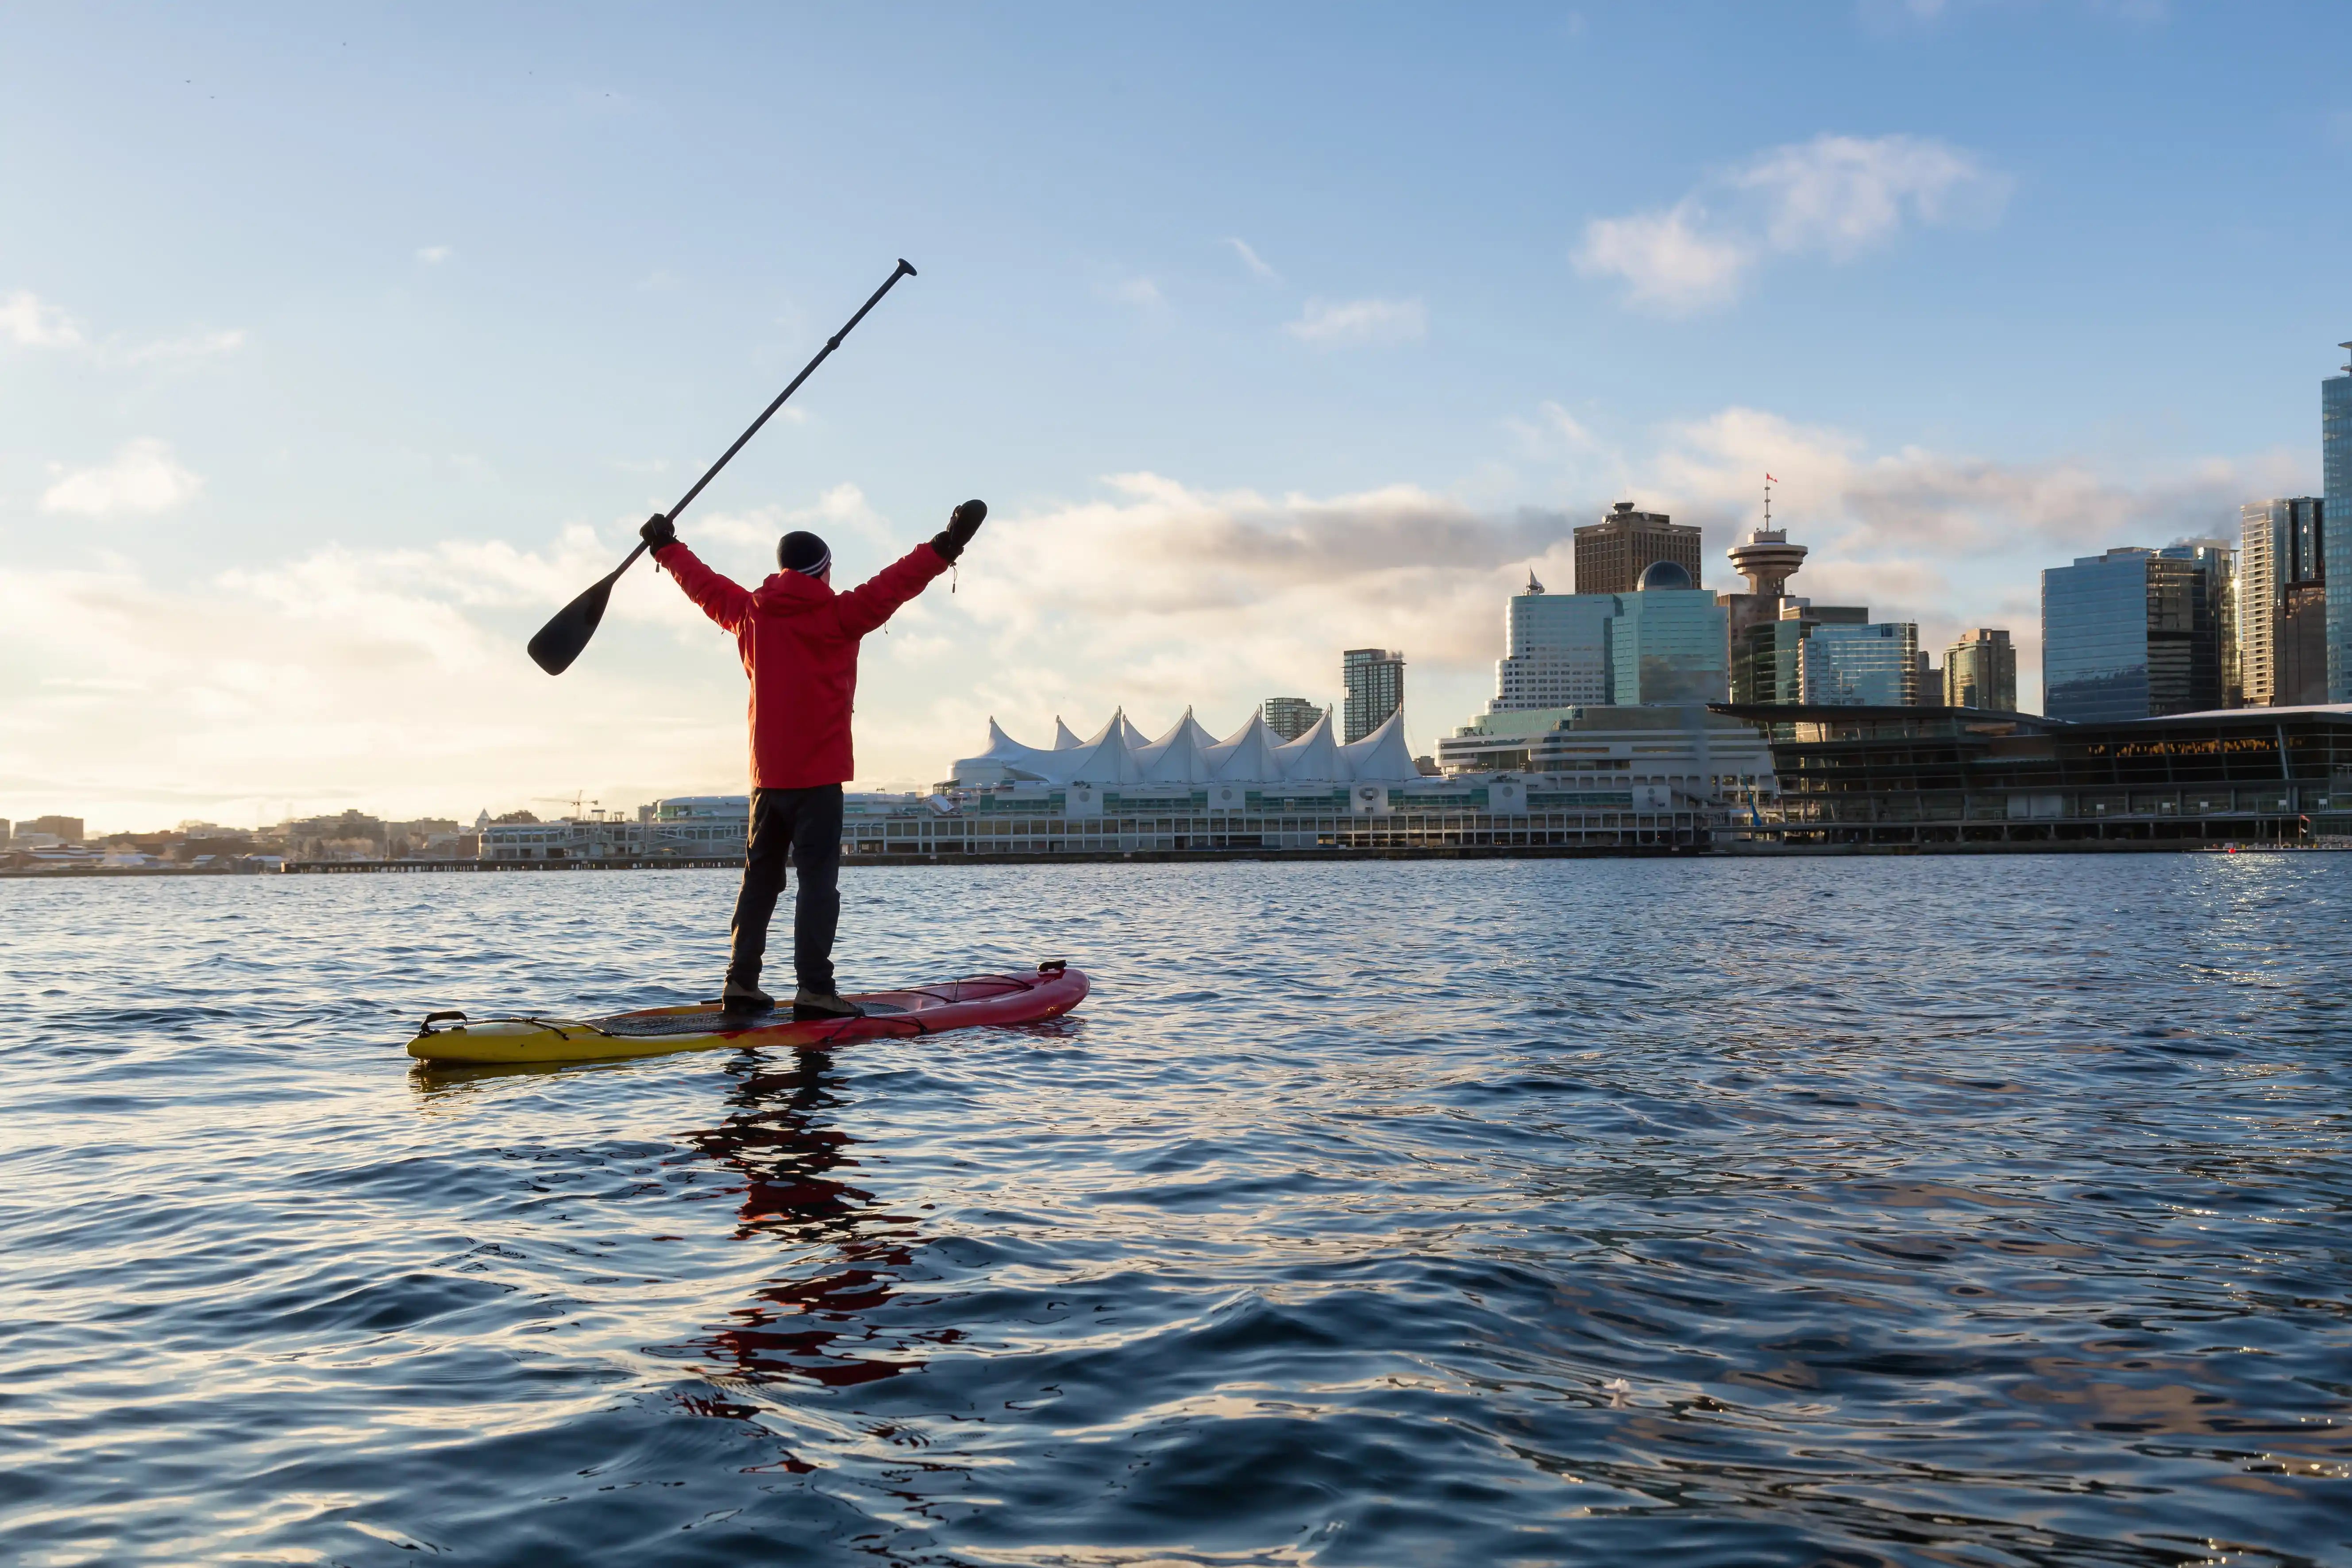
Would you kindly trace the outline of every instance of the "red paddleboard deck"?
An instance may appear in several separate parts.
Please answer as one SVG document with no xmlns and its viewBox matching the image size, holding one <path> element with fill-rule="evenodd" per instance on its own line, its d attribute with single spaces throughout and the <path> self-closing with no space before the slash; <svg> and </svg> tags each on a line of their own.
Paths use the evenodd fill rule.
<svg viewBox="0 0 2352 1568">
<path fill-rule="evenodd" d="M 727 1012 L 715 1003 L 656 1008 L 576 1020 L 526 1016 L 471 1020 L 460 1013 L 432 1014 L 407 1047 L 412 1058 L 438 1064 L 509 1064 L 605 1060 L 719 1047 L 821 1048 L 868 1039 L 906 1037 L 971 1026 L 1030 1023 L 1060 1016 L 1083 1000 L 1090 989 L 1087 975 L 1056 961 L 1033 973 L 975 976 L 906 990 L 851 995 L 866 1012 L 858 1018 L 794 1021 L 788 1006 L 755 1016 Z"/>
</svg>

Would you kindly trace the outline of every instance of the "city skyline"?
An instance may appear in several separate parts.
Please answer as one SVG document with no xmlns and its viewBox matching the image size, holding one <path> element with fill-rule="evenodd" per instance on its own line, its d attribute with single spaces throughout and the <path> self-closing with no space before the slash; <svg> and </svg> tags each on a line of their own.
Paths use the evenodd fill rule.
<svg viewBox="0 0 2352 1568">
<path fill-rule="evenodd" d="M 597 577 L 900 253 L 923 268 L 681 524 L 716 566 L 756 576 L 785 526 L 824 531 L 849 578 L 870 571 L 974 492 L 998 507 L 953 595 L 921 605 L 870 646 L 860 711 L 861 783 L 917 785 L 951 735 L 1128 700 L 1244 711 L 1272 690 L 1330 699 L 1329 650 L 1378 643 L 1411 656 L 1419 746 L 1490 694 L 1495 607 L 1528 574 L 1572 584 L 1569 532 L 1622 499 L 1700 528 L 1708 585 L 1778 474 L 1776 519 L 1814 546 L 1808 594 L 1916 626 L 1930 650 L 1973 625 L 2015 630 L 2024 707 L 2039 707 L 2038 572 L 2116 544 L 2234 538 L 2239 508 L 2261 497 L 2326 494 L 2310 392 L 2341 363 L 2343 217 L 2319 197 L 2352 171 L 2352 115 L 2325 68 L 2352 24 L 2317 6 L 2238 17 L 1947 6 L 1779 18 L 1726 10 L 1697 30 L 1664 16 L 1503 9 L 1441 31 L 1393 10 L 1244 18 L 1043 20 L 919 10 L 920 49 L 880 68 L 870 18 L 760 18 L 717 51 L 707 17 L 652 29 L 588 22 L 562 42 L 490 16 L 458 60 L 400 21 L 20 17 L 0 94 L 0 364 L 1 815 L 161 821 L 363 805 L 398 815 L 583 790 L 612 804 L 740 784 L 741 678 L 727 647 L 640 566 L 587 658 L 550 682 L 520 652 L 545 613 Z M 2153 95 L 2186 108 L 2119 149 L 2109 132 Z M 2269 257 L 2261 290 L 2210 288 L 2252 246 Z M 789 103 L 772 90 L 783 60 L 819 67 Z M 612 213 L 685 211 L 699 221 L 614 228 Z M 1660 80 L 1681 88 L 1671 121 L 1645 112 Z M 982 113 L 962 107 L 975 71 L 995 85 Z M 315 193 L 299 225 L 278 196 Z"/>
</svg>

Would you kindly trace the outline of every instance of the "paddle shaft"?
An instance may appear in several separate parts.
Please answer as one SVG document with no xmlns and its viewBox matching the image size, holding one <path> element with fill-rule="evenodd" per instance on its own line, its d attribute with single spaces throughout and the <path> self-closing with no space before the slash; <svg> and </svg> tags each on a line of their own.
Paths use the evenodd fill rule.
<svg viewBox="0 0 2352 1568">
<path fill-rule="evenodd" d="M 778 395 L 666 514 L 673 522 L 839 345 L 847 335 L 903 277 L 916 275 L 917 269 L 901 258 L 894 271 Z M 607 580 L 616 579 L 650 546 L 642 540 Z"/>
<path fill-rule="evenodd" d="M 848 334 L 902 277 L 915 275 L 916 269 L 901 258 L 896 269 L 780 394 L 686 493 L 667 514 L 674 523 L 679 514 L 840 344 Z"/>
<path fill-rule="evenodd" d="M 532 638 L 528 649 L 532 659 L 551 676 L 562 673 L 577 658 L 601 621 L 613 584 L 650 546 L 643 540 L 617 567 L 556 614 Z M 831 353 L 902 277 L 914 275 L 917 270 L 901 258 L 891 276 L 863 305 L 666 515 L 673 520 L 690 503 Z"/>
</svg>

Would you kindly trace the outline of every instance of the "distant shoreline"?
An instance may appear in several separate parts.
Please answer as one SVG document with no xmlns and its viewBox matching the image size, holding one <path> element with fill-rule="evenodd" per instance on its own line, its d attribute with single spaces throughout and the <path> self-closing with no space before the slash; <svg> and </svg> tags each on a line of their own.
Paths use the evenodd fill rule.
<svg viewBox="0 0 2352 1568">
<path fill-rule="evenodd" d="M 843 856 L 845 868 L 1070 864 L 1074 865 L 1272 862 L 1337 865 L 1379 862 L 1549 859 L 1780 859 L 1806 858 L 1968 857 L 2009 855 L 2190 854 L 2291 854 L 2346 852 L 2351 846 L 2200 841 L 2087 840 L 2011 844 L 1783 846 L 1741 843 L 1717 847 L 1439 846 L 1329 849 L 1140 849 L 1130 851 L 1019 852 L 932 855 Z M 180 868 L 94 867 L 0 870 L 0 879 L 59 880 L 270 876 L 550 873 L 630 870 L 740 870 L 740 858 L 585 859 L 545 862 L 496 861 L 289 862 L 278 872 L 240 872 Z"/>
</svg>

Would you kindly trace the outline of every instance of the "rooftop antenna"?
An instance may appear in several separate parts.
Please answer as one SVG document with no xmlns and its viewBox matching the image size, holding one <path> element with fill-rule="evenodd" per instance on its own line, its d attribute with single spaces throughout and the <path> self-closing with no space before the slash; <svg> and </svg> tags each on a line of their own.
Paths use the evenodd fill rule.
<svg viewBox="0 0 2352 1568">
<path fill-rule="evenodd" d="M 2352 341 L 2339 343 L 2339 347 L 2347 351 L 2347 363 L 2345 369 L 2348 372 L 2352 372 Z"/>
<path fill-rule="evenodd" d="M 1778 481 L 1768 472 L 1765 476 L 1763 528 L 1768 531 L 1771 528 L 1771 515 L 1770 511 L 1772 485 Z"/>
</svg>

